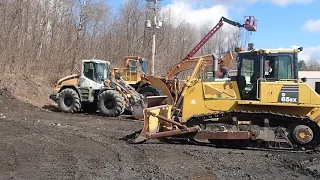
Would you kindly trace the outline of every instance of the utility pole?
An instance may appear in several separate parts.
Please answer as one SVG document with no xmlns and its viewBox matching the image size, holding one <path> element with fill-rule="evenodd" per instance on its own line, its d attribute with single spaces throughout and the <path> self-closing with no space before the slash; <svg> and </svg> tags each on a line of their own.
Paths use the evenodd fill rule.
<svg viewBox="0 0 320 180">
<path fill-rule="evenodd" d="M 159 9 L 158 5 L 158 1 L 162 1 L 160 0 L 146 0 L 148 3 L 152 2 L 154 3 L 154 7 L 148 7 L 153 10 L 154 19 L 152 24 L 150 20 L 146 20 L 146 24 L 145 24 L 147 28 L 151 28 L 152 26 L 153 37 L 152 50 L 152 54 L 151 71 L 151 75 L 155 75 L 154 74 L 155 58 L 156 48 L 156 29 L 160 29 L 158 28 L 162 27 L 162 21 L 159 21 L 157 17 L 157 10 Z"/>
</svg>

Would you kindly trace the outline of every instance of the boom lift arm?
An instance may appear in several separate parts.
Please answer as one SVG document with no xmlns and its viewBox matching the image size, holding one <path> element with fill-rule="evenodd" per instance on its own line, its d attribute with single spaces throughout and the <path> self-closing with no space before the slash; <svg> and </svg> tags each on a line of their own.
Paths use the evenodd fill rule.
<svg viewBox="0 0 320 180">
<path fill-rule="evenodd" d="M 253 16 L 247 16 L 249 17 L 245 17 L 245 24 L 240 24 L 239 22 L 235 22 L 231 20 L 224 17 L 221 17 L 221 18 L 216 26 L 210 31 L 209 32 L 194 48 L 194 49 L 190 51 L 187 55 L 182 61 L 192 58 L 207 41 L 222 27 L 223 23 L 224 22 L 237 27 L 243 27 L 247 29 L 249 31 L 256 31 L 256 21 Z"/>
<path fill-rule="evenodd" d="M 212 29 L 209 32 L 194 48 L 190 51 L 184 59 L 178 63 L 171 67 L 171 68 L 167 73 L 165 77 L 166 79 L 170 78 L 176 74 L 177 73 L 186 70 L 187 66 L 188 67 L 194 66 L 197 62 L 199 58 L 192 58 L 202 47 L 222 26 L 224 23 L 222 22 L 224 22 L 237 27 L 243 27 L 247 29 L 249 31 L 256 31 L 257 27 L 257 20 L 252 16 L 246 16 L 245 19 L 245 23 L 243 24 L 238 23 L 240 22 L 235 22 L 231 20 L 224 17 L 221 17 L 221 18 L 216 26 Z M 227 59 L 223 61 L 223 65 L 224 67 L 228 67 L 231 63 L 232 59 L 232 55 L 230 60 L 230 58 L 225 58 Z M 208 62 L 213 60 L 212 57 L 206 57 L 204 60 Z M 228 52 L 228 56 L 230 56 L 230 52 Z M 220 62 L 218 63 L 221 63 L 221 59 Z"/>
</svg>

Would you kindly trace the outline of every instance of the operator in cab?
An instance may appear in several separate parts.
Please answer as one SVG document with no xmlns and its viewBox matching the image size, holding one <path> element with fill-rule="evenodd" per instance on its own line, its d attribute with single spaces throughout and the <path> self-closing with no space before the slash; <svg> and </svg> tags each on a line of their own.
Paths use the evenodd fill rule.
<svg viewBox="0 0 320 180">
<path fill-rule="evenodd" d="M 268 65 L 269 65 L 268 70 L 268 75 L 266 75 L 266 78 L 274 78 L 275 77 L 274 74 L 275 64 L 273 59 L 270 59 Z"/>
</svg>

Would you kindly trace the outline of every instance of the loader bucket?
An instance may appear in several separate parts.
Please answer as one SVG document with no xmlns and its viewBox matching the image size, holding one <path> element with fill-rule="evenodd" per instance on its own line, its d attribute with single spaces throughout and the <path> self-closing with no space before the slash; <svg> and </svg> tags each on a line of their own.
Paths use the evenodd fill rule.
<svg viewBox="0 0 320 180">
<path fill-rule="evenodd" d="M 162 106 L 157 106 L 144 109 L 144 125 L 139 136 L 131 142 L 134 143 L 140 143 L 144 142 L 149 139 L 156 138 L 160 138 L 190 133 L 197 132 L 201 129 L 197 126 L 188 128 L 188 127 L 170 119 L 168 118 L 171 118 L 171 111 L 173 107 L 172 105 L 160 105 Z"/>
<path fill-rule="evenodd" d="M 137 102 L 132 105 L 133 109 L 133 115 L 135 119 L 142 120 L 144 119 L 144 109 L 146 108 L 158 106 L 165 103 L 167 96 L 147 96 L 146 99 L 146 103 Z"/>
</svg>

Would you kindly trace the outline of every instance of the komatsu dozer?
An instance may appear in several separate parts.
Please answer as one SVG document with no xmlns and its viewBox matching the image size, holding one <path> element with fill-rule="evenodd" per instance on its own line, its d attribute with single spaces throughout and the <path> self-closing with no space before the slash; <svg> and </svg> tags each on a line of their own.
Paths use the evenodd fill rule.
<svg viewBox="0 0 320 180">
<path fill-rule="evenodd" d="M 306 83 L 300 80 L 298 76 L 298 54 L 304 48 L 290 49 L 254 49 L 252 43 L 246 51 L 237 49 L 237 57 L 238 66 L 236 75 L 219 78 L 216 73 L 218 64 L 216 59 L 212 66 L 207 66 L 201 57 L 185 84 L 179 100 L 181 108 L 168 104 L 144 109 L 144 126 L 139 136 L 131 140 L 132 143 L 141 143 L 153 138 L 164 139 L 186 139 L 190 142 L 210 145 L 243 148 L 255 148 L 285 150 L 312 150 L 318 147 L 320 140 L 320 96 Z"/>
</svg>

